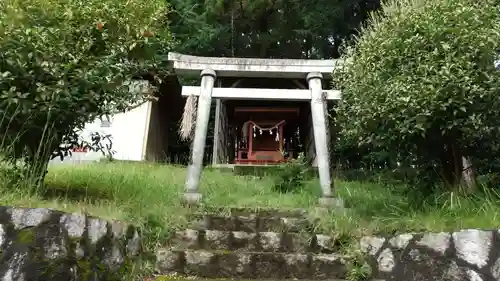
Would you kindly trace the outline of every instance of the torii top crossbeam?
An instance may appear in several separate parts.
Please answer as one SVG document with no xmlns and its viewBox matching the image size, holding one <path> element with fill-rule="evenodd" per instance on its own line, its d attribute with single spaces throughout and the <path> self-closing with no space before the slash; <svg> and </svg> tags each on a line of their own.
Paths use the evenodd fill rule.
<svg viewBox="0 0 500 281">
<path fill-rule="evenodd" d="M 305 79 L 308 73 L 320 73 L 327 77 L 332 73 L 335 68 L 343 65 L 343 60 L 326 60 L 292 59 L 271 59 L 249 58 L 208 57 L 193 56 L 176 53 L 168 53 L 168 60 L 172 62 L 175 73 L 180 75 L 189 74 L 199 75 L 205 69 L 211 69 L 215 71 L 218 77 L 235 77 L 276 78 Z"/>
</svg>

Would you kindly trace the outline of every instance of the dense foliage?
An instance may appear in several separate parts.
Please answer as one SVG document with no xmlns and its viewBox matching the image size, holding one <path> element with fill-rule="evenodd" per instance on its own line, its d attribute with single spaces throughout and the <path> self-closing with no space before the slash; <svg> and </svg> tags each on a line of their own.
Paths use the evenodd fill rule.
<svg viewBox="0 0 500 281">
<path fill-rule="evenodd" d="M 131 81 L 142 73 L 161 66 L 165 55 L 171 44 L 171 36 L 166 25 L 167 4 L 162 0 L 132 0 L 128 1 L 110 0 L 21 0 L 6 0 L 0 2 L 0 134 L 2 153 L 9 159 L 23 159 L 32 164 L 37 161 L 45 164 L 54 151 L 63 152 L 78 144 L 76 131 L 95 118 L 118 111 L 123 111 L 147 98 L 140 90 L 131 90 Z"/>
<path fill-rule="evenodd" d="M 453 0 L 398 0 L 384 6 L 383 11 L 372 19 L 370 24 L 357 39 L 355 48 L 347 49 L 346 56 L 352 60 L 348 66 L 334 74 L 336 86 L 343 90 L 343 101 L 337 117 L 342 126 L 342 136 L 345 142 L 384 156 L 385 165 L 391 167 L 414 165 L 420 173 L 428 176 L 434 172 L 449 185 L 457 186 L 463 183 L 465 166 L 472 159 L 484 159 L 484 152 L 497 150 L 500 124 L 499 114 L 500 72 L 495 69 L 495 64 L 500 48 L 500 11 L 493 1 Z"/>
<path fill-rule="evenodd" d="M 220 0 L 172 0 L 171 28 L 179 42 L 178 51 L 196 55 L 237 57 L 284 58 L 329 58 L 338 56 L 338 48 L 342 40 L 355 33 L 371 11 L 377 9 L 380 5 L 380 0 L 310 0 L 306 1 L 290 0 L 255 0 L 251 1 L 241 0 L 224 1 Z"/>
</svg>

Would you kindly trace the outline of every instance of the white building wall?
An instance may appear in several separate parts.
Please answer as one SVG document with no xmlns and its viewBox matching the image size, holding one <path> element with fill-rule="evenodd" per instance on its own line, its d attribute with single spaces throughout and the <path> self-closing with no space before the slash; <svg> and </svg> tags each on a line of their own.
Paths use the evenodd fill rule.
<svg viewBox="0 0 500 281">
<path fill-rule="evenodd" d="M 142 105 L 128 112 L 118 114 L 110 117 L 109 123 L 104 120 L 97 120 L 93 123 L 87 124 L 81 134 L 82 138 L 90 141 L 90 135 L 95 132 L 111 135 L 112 143 L 113 158 L 119 160 L 140 161 L 144 160 L 144 145 L 146 140 L 145 135 L 148 124 L 148 116 L 151 102 L 147 102 Z M 71 157 L 66 157 L 62 163 L 70 162 L 73 163 L 101 160 L 105 156 L 100 152 L 73 152 Z M 60 159 L 58 158 L 51 161 L 54 164 L 61 163 Z"/>
<path fill-rule="evenodd" d="M 149 107 L 151 102 L 147 102 L 135 109 L 126 113 L 120 114 L 113 116 L 109 130 L 109 134 L 111 134 L 113 142 L 113 147 L 111 148 L 115 151 L 114 158 L 118 160 L 127 160 L 138 161 L 145 160 L 144 157 L 143 148 L 145 145 L 145 135 L 147 131 Z"/>
</svg>

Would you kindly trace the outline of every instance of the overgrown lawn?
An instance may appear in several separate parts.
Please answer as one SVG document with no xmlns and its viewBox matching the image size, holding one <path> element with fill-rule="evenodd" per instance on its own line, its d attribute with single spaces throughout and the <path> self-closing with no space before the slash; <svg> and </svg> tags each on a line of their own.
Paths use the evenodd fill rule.
<svg viewBox="0 0 500 281">
<path fill-rule="evenodd" d="M 123 220 L 140 225 L 153 218 L 167 228 L 183 227 L 186 222 L 184 215 L 192 211 L 181 204 L 186 171 L 184 167 L 165 165 L 141 163 L 112 162 L 73 166 L 59 165 L 50 167 L 45 188 L 33 191 L 21 187 L 14 189 L 3 188 L 0 195 L 0 204 L 27 207 L 48 207 L 65 211 L 84 211 L 103 218 Z M 418 203 L 394 187 L 370 183 L 336 181 L 336 189 L 349 208 L 345 215 L 333 213 L 321 216 L 317 225 L 318 229 L 329 234 L 340 234 L 354 236 L 378 233 L 397 233 L 419 231 L 444 231 L 468 228 L 496 228 L 500 226 L 500 200 L 496 194 L 489 193 L 465 198 L 449 192 Z M 280 194 L 272 190 L 273 179 L 248 176 L 236 176 L 216 171 L 204 170 L 200 190 L 204 197 L 204 206 L 223 206 L 283 208 L 302 208 L 310 210 L 313 215 L 320 192 L 318 181 L 314 180 L 306 183 L 302 191 L 296 193 Z"/>
</svg>

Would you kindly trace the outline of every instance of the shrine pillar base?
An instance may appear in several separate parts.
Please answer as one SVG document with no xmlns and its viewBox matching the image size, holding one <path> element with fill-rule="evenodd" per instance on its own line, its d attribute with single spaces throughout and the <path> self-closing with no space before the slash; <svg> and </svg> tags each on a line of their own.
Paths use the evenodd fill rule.
<svg viewBox="0 0 500 281">
<path fill-rule="evenodd" d="M 335 198 L 335 191 L 333 182 L 331 178 L 330 170 L 328 133 L 327 132 L 328 128 L 326 119 L 327 113 L 327 100 L 323 97 L 322 80 L 323 77 L 321 73 L 310 73 L 306 76 L 311 94 L 311 102 L 310 100 L 313 129 L 314 141 L 316 153 L 317 164 L 321 188 L 322 192 L 322 196 L 319 200 L 320 207 L 335 208 L 343 208 L 343 201 L 339 198 Z"/>
<path fill-rule="evenodd" d="M 320 197 L 318 202 L 318 206 L 321 207 L 329 209 L 344 209 L 344 203 L 342 199 L 341 198 L 329 197 Z"/>
<path fill-rule="evenodd" d="M 215 82 L 216 74 L 214 70 L 210 69 L 206 69 L 201 72 L 201 81 L 200 94 L 198 100 L 196 123 L 195 132 L 191 153 L 191 157 L 187 173 L 187 177 L 185 185 L 185 192 L 183 198 L 186 203 L 191 204 L 196 204 L 202 199 L 202 195 L 199 192 L 199 185 L 203 164 L 203 159 L 209 120 L 213 87 Z"/>
<path fill-rule="evenodd" d="M 201 202 L 202 196 L 202 194 L 198 192 L 185 192 L 183 195 L 183 203 L 185 203 L 187 205 L 197 205 Z"/>
</svg>

